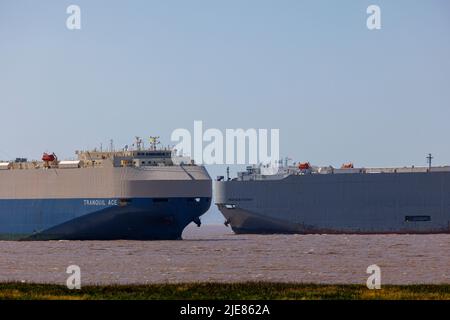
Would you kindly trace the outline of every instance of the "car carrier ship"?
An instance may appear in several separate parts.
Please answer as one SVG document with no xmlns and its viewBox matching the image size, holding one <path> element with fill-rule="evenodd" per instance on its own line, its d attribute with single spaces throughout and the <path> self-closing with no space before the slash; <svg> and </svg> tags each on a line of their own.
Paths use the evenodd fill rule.
<svg viewBox="0 0 450 320">
<path fill-rule="evenodd" d="M 355 168 L 352 163 L 344 165 L 340 168 L 312 166 L 308 163 L 280 167 L 276 174 L 264 174 L 264 166 L 247 166 L 247 171 L 238 173 L 238 177 L 234 179 L 219 177 L 214 186 L 215 201 L 219 209 L 226 219 L 225 224 L 230 225 L 235 233 L 288 233 L 311 234 L 378 234 L 401 233 L 421 234 L 434 233 L 450 233 L 450 166 L 432 167 L 430 154 L 428 167 L 380 168 Z"/>
<path fill-rule="evenodd" d="M 41 161 L 31 161 L 21 158 L 11 161 L 0 162 L 0 239 L 47 240 L 109 240 L 118 239 L 151 240 L 180 239 L 183 229 L 192 222 L 200 225 L 199 217 L 210 208 L 212 193 L 212 181 L 204 167 L 196 165 L 190 159 L 176 156 L 175 151 L 168 148 L 157 148 L 156 136 L 147 150 L 143 148 L 142 139 L 137 139 L 136 145 L 131 151 L 127 147 L 120 151 L 108 150 L 76 151 L 77 160 L 59 161 L 55 154 L 44 154 Z"/>
</svg>

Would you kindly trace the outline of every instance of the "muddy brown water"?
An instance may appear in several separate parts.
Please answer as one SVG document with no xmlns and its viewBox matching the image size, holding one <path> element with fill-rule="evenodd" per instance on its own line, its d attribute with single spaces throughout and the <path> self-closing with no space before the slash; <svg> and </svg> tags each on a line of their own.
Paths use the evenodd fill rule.
<svg viewBox="0 0 450 320">
<path fill-rule="evenodd" d="M 15 281 L 65 284 L 68 276 L 65 269 L 70 265 L 78 265 L 81 269 L 81 284 L 112 284 L 214 281 L 223 282 L 258 281 L 271 281 L 317 283 L 356 283 L 365 284 L 368 276 L 365 269 L 374 263 L 380 267 L 382 284 L 450 284 L 450 235 L 234 235 L 230 229 L 223 226 L 204 225 L 200 228 L 189 226 L 184 232 L 182 241 L 68 241 L 24 242 L 0 241 L 0 282 Z"/>
</svg>

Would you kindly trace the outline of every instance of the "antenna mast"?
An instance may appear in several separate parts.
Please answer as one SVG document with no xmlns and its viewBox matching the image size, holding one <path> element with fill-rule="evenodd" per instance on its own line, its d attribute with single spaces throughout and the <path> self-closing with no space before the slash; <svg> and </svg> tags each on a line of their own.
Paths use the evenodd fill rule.
<svg viewBox="0 0 450 320">
<path fill-rule="evenodd" d="M 427 157 L 428 167 L 429 165 L 429 171 L 431 171 L 432 165 L 432 159 L 434 158 L 430 152 Z"/>
<path fill-rule="evenodd" d="M 136 148 L 139 152 L 142 148 L 142 139 L 140 137 L 136 136 L 135 139 Z"/>
<path fill-rule="evenodd" d="M 157 145 L 161 144 L 160 143 L 159 138 L 161 137 L 157 136 L 150 136 L 149 141 L 150 139 L 150 148 L 151 150 L 155 150 L 157 149 Z"/>
</svg>

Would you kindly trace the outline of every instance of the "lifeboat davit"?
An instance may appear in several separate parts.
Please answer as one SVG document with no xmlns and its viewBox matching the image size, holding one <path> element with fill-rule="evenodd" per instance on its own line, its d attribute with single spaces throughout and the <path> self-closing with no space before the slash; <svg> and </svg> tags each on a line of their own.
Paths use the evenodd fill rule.
<svg viewBox="0 0 450 320">
<path fill-rule="evenodd" d="M 301 170 L 306 170 L 311 168 L 311 166 L 309 162 L 304 162 L 306 163 L 299 163 L 298 168 Z"/>
<path fill-rule="evenodd" d="M 46 162 L 52 162 L 56 160 L 56 157 L 54 153 L 52 154 L 44 153 L 42 157 L 42 160 Z"/>
</svg>

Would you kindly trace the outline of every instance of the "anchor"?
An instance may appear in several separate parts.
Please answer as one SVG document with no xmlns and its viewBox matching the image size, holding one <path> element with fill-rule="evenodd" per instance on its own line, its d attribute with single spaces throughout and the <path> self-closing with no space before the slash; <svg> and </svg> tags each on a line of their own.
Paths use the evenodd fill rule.
<svg viewBox="0 0 450 320">
<path fill-rule="evenodd" d="M 198 226 L 196 227 L 200 227 L 201 226 L 201 222 L 199 218 L 200 217 L 195 217 L 192 221 Z"/>
</svg>

